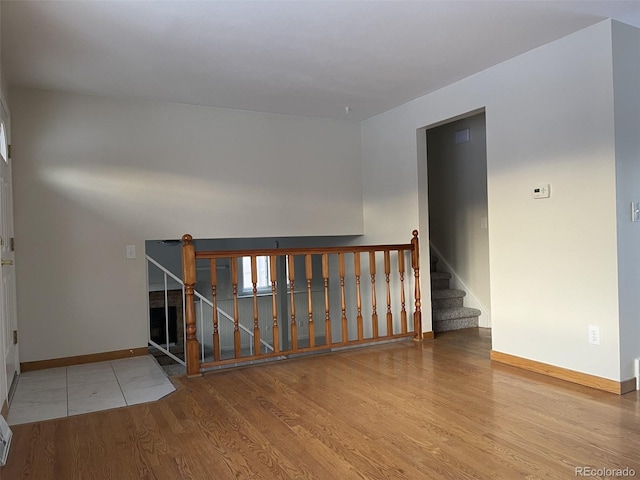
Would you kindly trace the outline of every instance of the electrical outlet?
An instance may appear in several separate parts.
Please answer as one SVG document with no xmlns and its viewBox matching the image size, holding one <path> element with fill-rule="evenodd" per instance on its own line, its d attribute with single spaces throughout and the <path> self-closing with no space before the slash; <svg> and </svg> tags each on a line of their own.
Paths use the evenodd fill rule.
<svg viewBox="0 0 640 480">
<path fill-rule="evenodd" d="M 588 329 L 589 335 L 588 340 L 589 338 L 589 343 L 595 345 L 600 345 L 600 328 L 597 326 L 589 325 Z"/>
</svg>

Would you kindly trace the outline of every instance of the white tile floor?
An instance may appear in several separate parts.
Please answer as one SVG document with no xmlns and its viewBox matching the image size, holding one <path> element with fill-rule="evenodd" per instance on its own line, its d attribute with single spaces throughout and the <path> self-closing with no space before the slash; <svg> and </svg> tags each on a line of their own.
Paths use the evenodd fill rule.
<svg viewBox="0 0 640 480">
<path fill-rule="evenodd" d="M 158 400 L 176 389 L 152 356 L 143 356 L 110 361 L 28 372 L 22 374 L 19 379 L 9 412 L 8 423 L 14 425 L 58 418 Z"/>
</svg>

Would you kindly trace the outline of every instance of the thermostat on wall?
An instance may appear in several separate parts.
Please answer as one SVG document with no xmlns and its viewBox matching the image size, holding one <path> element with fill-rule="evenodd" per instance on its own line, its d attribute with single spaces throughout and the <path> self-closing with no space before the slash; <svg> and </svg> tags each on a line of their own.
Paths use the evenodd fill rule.
<svg viewBox="0 0 640 480">
<path fill-rule="evenodd" d="M 533 191 L 533 198 L 535 199 L 548 198 L 550 197 L 550 185 L 548 184 L 540 184 L 542 185 L 538 185 L 534 186 Z"/>
</svg>

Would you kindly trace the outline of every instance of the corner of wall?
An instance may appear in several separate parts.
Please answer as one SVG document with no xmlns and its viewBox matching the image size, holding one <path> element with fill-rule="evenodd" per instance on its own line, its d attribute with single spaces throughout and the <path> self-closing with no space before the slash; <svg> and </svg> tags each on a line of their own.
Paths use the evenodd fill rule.
<svg viewBox="0 0 640 480">
<path fill-rule="evenodd" d="M 640 324 L 636 313 L 640 310 L 640 299 L 637 294 L 637 286 L 640 281 L 640 253 L 636 247 L 640 242 L 640 223 L 632 222 L 630 215 L 630 203 L 640 201 L 640 165 L 637 160 L 640 156 L 640 137 L 638 137 L 638 125 L 640 125 L 640 71 L 640 29 L 614 21 L 612 27 L 613 82 L 616 186 L 617 222 L 617 253 L 620 355 L 620 370 L 622 378 L 634 376 L 634 361 L 640 357 Z"/>
</svg>

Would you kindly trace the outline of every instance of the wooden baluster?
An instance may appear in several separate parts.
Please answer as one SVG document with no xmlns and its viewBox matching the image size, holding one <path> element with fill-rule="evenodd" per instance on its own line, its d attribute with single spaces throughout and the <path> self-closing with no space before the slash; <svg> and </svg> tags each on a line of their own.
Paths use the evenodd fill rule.
<svg viewBox="0 0 640 480">
<path fill-rule="evenodd" d="M 234 324 L 234 354 L 235 358 L 241 358 L 241 342 L 239 326 L 238 297 L 238 258 L 233 257 L 230 258 L 231 272 L 231 276 L 233 296 Z"/>
<path fill-rule="evenodd" d="M 358 340 L 363 340 L 364 336 L 363 327 L 363 321 L 361 303 L 361 294 L 360 281 L 361 271 L 360 252 L 354 252 L 354 267 L 356 283 L 356 295 L 357 317 L 356 321 L 357 323 L 357 330 Z"/>
<path fill-rule="evenodd" d="M 273 343 L 273 348 L 276 353 L 280 351 L 279 340 L 279 331 L 277 313 L 277 299 L 276 288 L 277 256 L 273 255 L 270 258 L 270 267 L 272 298 L 272 309 L 273 323 L 272 327 Z"/>
<path fill-rule="evenodd" d="M 182 238 L 183 243 L 182 254 L 183 279 L 185 286 L 185 313 L 186 335 L 186 350 L 187 376 L 195 376 L 200 375 L 199 343 L 196 334 L 196 320 L 194 298 L 194 288 L 196 281 L 196 272 L 195 249 L 193 244 L 191 235 L 185 234 Z"/>
<path fill-rule="evenodd" d="M 400 281 L 400 290 L 401 312 L 401 333 L 406 335 L 407 331 L 407 318 L 405 304 L 405 292 L 404 283 L 405 265 L 404 250 L 398 250 L 398 266 Z"/>
<path fill-rule="evenodd" d="M 312 280 L 312 256 L 308 253 L 305 257 L 305 265 L 307 286 L 308 300 L 308 325 L 309 347 L 315 347 L 315 328 L 313 320 L 313 310 L 312 287 L 311 288 Z"/>
<path fill-rule="evenodd" d="M 421 298 L 420 277 L 419 272 L 420 268 L 419 247 L 418 231 L 414 230 L 412 233 L 413 237 L 411 241 L 412 247 L 412 265 L 414 272 L 415 282 L 415 295 L 414 330 L 415 333 L 414 340 L 422 340 L 421 308 Z"/>
<path fill-rule="evenodd" d="M 291 329 L 291 334 L 292 350 L 295 351 L 298 349 L 297 326 L 296 320 L 294 287 L 295 275 L 295 268 L 294 255 L 289 255 L 288 258 L 289 282 L 290 296 L 291 324 L 290 331 Z"/>
<path fill-rule="evenodd" d="M 338 253 L 339 267 L 339 271 L 341 294 L 341 308 L 342 314 L 341 318 L 342 338 L 343 343 L 348 343 L 348 321 L 346 315 L 346 309 L 345 286 L 345 268 L 344 253 Z"/>
<path fill-rule="evenodd" d="M 213 340 L 214 360 L 218 362 L 221 358 L 219 330 L 219 322 L 217 306 L 217 259 L 210 259 L 210 280 L 212 292 L 213 328 Z"/>
<path fill-rule="evenodd" d="M 260 334 L 258 314 L 257 284 L 257 260 L 255 255 L 251 255 L 251 271 L 253 290 L 253 302 L 254 338 L 253 336 L 254 344 L 254 355 L 258 355 L 261 353 L 260 348 Z"/>
<path fill-rule="evenodd" d="M 331 345 L 332 341 L 331 323 L 330 319 L 329 306 L 329 265 L 328 254 L 324 253 L 326 254 L 322 254 L 322 272 L 324 284 L 325 312 L 325 329 L 326 345 Z"/>
<path fill-rule="evenodd" d="M 386 282 L 386 302 L 387 310 L 386 314 L 387 330 L 387 336 L 393 336 L 393 322 L 391 308 L 390 278 L 390 252 L 386 249 L 384 252 L 384 263 Z"/>
<path fill-rule="evenodd" d="M 376 301 L 375 277 L 376 275 L 376 266 L 375 251 L 369 251 L 369 261 L 371 281 L 371 288 L 372 310 L 372 326 L 373 338 L 378 338 L 379 334 L 378 329 L 378 319 Z"/>
</svg>

